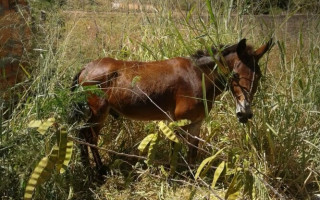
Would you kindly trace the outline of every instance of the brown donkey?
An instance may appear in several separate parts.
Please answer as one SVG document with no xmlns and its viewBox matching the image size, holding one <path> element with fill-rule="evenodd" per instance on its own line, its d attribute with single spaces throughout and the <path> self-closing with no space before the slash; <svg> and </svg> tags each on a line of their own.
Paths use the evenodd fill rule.
<svg viewBox="0 0 320 200">
<path fill-rule="evenodd" d="M 134 120 L 172 120 L 189 119 L 192 123 L 182 128 L 188 133 L 189 150 L 187 160 L 193 162 L 197 154 L 198 138 L 193 136 L 199 136 L 201 123 L 205 117 L 205 100 L 209 108 L 212 106 L 212 100 L 220 94 L 228 87 L 231 91 L 236 103 L 236 115 L 241 123 L 246 123 L 252 116 L 251 103 L 257 88 L 261 73 L 258 61 L 272 47 L 272 40 L 256 50 L 246 44 L 246 39 L 242 39 L 238 44 L 226 47 L 220 52 L 214 48 L 209 51 L 199 51 L 190 57 L 179 57 L 161 61 L 144 62 L 115 60 L 111 58 L 104 58 L 93 61 L 86 65 L 77 75 L 74 79 L 72 90 L 79 86 L 97 86 L 100 90 L 99 94 L 93 92 L 88 95 L 87 102 L 92 114 L 88 121 L 91 125 L 80 130 L 80 137 L 84 139 L 91 144 L 97 145 L 100 130 L 107 115 L 121 115 Z M 91 148 L 94 160 L 99 170 L 103 165 L 97 148 Z M 89 165 L 88 147 L 82 144 L 81 151 L 83 162 Z M 204 99 L 203 84 L 202 83 L 204 78 L 206 99 Z"/>
</svg>

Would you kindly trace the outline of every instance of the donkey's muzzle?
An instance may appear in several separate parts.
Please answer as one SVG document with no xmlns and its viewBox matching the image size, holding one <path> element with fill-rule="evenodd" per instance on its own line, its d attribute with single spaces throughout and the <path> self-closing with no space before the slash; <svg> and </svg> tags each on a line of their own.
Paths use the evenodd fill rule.
<svg viewBox="0 0 320 200">
<path fill-rule="evenodd" d="M 253 115 L 252 113 L 247 113 L 249 114 L 239 112 L 237 113 L 236 114 L 238 119 L 240 123 L 247 123 L 249 119 L 250 119 L 254 116 Z"/>
<path fill-rule="evenodd" d="M 252 113 L 250 104 L 246 101 L 241 101 L 243 102 L 238 102 L 236 106 L 236 115 L 240 123 L 247 123 L 249 119 L 251 119 L 253 117 L 253 113 Z"/>
</svg>

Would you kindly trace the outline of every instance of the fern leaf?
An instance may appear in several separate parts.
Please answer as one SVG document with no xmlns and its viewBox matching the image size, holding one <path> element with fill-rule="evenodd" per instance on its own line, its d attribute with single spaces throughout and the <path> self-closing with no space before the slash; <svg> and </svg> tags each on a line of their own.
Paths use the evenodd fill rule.
<svg viewBox="0 0 320 200">
<path fill-rule="evenodd" d="M 57 163 L 59 155 L 59 147 L 56 145 L 54 145 L 51 152 L 49 156 L 49 160 L 53 162 L 53 163 Z"/>
<path fill-rule="evenodd" d="M 67 146 L 68 139 L 67 138 L 67 132 L 65 127 L 62 127 L 57 133 L 58 157 L 57 156 L 56 169 L 57 171 L 61 171 L 60 170 L 62 166 L 66 156 Z"/>
<path fill-rule="evenodd" d="M 170 122 L 168 126 L 169 126 L 169 128 L 173 129 L 177 127 L 185 126 L 191 124 L 191 121 L 186 119 L 182 119 L 184 120 L 173 121 L 175 122 Z"/>
<path fill-rule="evenodd" d="M 147 161 L 146 161 L 148 166 L 150 166 L 155 156 L 155 147 L 158 141 L 158 135 L 156 132 L 150 142 L 149 147 L 147 159 Z"/>
<path fill-rule="evenodd" d="M 61 168 L 60 171 L 61 174 L 65 172 L 71 159 L 73 148 L 73 141 L 68 141 L 67 144 L 66 148 L 66 152 L 64 160 Z"/>
<path fill-rule="evenodd" d="M 148 135 L 143 139 L 138 147 L 139 151 L 142 152 L 144 151 L 155 135 L 156 134 L 150 134 Z"/>
<path fill-rule="evenodd" d="M 41 120 L 33 120 L 29 122 L 28 127 L 31 128 L 37 128 L 42 124 Z"/>
<path fill-rule="evenodd" d="M 46 156 L 47 157 L 42 158 L 42 159 L 38 164 L 31 175 L 26 187 L 25 191 L 24 198 L 26 200 L 32 199 L 32 196 L 34 191 L 36 187 L 45 181 L 49 179 L 52 173 L 53 167 L 54 169 L 54 164 L 50 159 L 50 158 Z"/>
<path fill-rule="evenodd" d="M 50 127 L 54 124 L 55 120 L 55 118 L 48 118 L 48 119 L 40 124 L 37 130 L 40 134 L 44 135 L 49 128 Z"/>
<path fill-rule="evenodd" d="M 60 150 L 62 148 L 60 147 L 65 147 L 68 140 L 67 137 L 67 131 L 65 127 L 63 127 L 59 130 L 61 131 L 57 131 L 57 143 L 59 147 Z"/>
<path fill-rule="evenodd" d="M 162 133 L 170 140 L 176 143 L 179 143 L 179 141 L 174 132 L 162 121 L 161 120 L 158 124 L 158 126 Z"/>
</svg>

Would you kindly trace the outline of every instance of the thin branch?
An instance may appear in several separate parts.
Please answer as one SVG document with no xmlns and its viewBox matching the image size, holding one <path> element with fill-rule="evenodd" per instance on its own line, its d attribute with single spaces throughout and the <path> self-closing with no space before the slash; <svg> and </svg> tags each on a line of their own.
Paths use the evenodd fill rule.
<svg viewBox="0 0 320 200">
<path fill-rule="evenodd" d="M 79 144 L 81 144 L 91 147 L 95 148 L 99 150 L 106 151 L 106 152 L 121 156 L 129 157 L 134 158 L 145 160 L 148 158 L 145 157 L 131 154 L 121 153 L 111 150 L 101 147 L 99 147 L 95 145 L 85 142 L 82 141 L 74 137 L 70 136 L 68 136 L 68 140 L 69 139 Z"/>
<path fill-rule="evenodd" d="M 76 137 L 68 136 L 68 140 L 69 139 L 76 143 L 88 146 L 88 147 L 92 147 L 102 151 L 105 151 L 109 153 L 121 156 L 126 157 L 134 158 L 142 160 L 146 160 L 149 158 L 142 156 L 138 156 L 138 155 L 122 153 L 118 152 L 108 149 L 101 147 L 99 147 L 95 145 L 82 141 Z M 195 168 L 198 166 L 195 164 L 189 164 L 181 163 L 177 163 L 178 166 L 188 167 L 192 166 L 191 167 Z M 156 164 L 166 165 L 170 165 L 170 162 L 156 161 L 152 161 Z M 213 166 L 209 167 L 212 169 L 216 169 L 217 168 Z M 189 169 L 191 170 L 190 167 Z"/>
</svg>

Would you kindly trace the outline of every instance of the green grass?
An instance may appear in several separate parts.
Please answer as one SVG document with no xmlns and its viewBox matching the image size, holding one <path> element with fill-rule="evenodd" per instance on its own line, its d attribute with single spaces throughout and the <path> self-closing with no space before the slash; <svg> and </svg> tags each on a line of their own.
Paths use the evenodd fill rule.
<svg viewBox="0 0 320 200">
<path fill-rule="evenodd" d="M 205 199 L 215 199 L 215 193 L 222 197 L 237 185 L 242 186 L 239 190 L 239 199 L 281 199 L 310 199 L 314 193 L 319 193 L 320 149 L 319 133 L 320 127 L 319 110 L 320 88 L 320 50 L 319 25 L 317 16 L 306 25 L 291 27 L 291 12 L 284 18 L 270 16 L 259 23 L 253 15 L 241 15 L 247 13 L 248 5 L 240 1 L 232 2 L 238 6 L 230 10 L 229 2 L 224 4 L 219 1 L 212 6 L 212 11 L 208 11 L 210 1 L 206 1 L 201 8 L 196 7 L 190 11 L 178 10 L 173 11 L 170 7 L 164 7 L 156 13 L 94 12 L 104 10 L 99 6 L 86 7 L 90 12 L 68 12 L 68 8 L 74 8 L 69 4 L 58 11 L 48 12 L 48 21 L 44 23 L 37 22 L 38 32 L 35 39 L 35 47 L 42 50 L 32 52 L 33 76 L 25 85 L 25 90 L 9 119 L 1 118 L 0 153 L 0 196 L 4 199 L 21 199 L 28 179 L 33 169 L 44 155 L 48 154 L 55 140 L 54 131 L 41 135 L 26 126 L 32 119 L 46 119 L 54 116 L 58 123 L 68 127 L 69 136 L 77 137 L 77 131 L 85 122 L 69 123 L 72 101 L 80 97 L 71 95 L 69 90 L 73 76 L 86 63 L 99 57 L 110 56 L 119 59 L 149 61 L 189 55 L 198 49 L 212 45 L 234 43 L 245 36 L 256 48 L 268 40 L 272 34 L 276 42 L 271 52 L 260 61 L 264 74 L 254 101 L 254 119 L 247 125 L 239 124 L 234 114 L 235 106 L 229 91 L 217 98 L 207 120 L 202 127 L 201 138 L 205 140 L 201 147 L 215 154 L 218 150 L 223 149 L 201 180 L 186 176 L 187 171 L 179 169 L 171 181 L 165 174 L 168 170 L 169 141 L 162 139 L 155 156 L 155 167 L 147 168 L 143 161 L 119 156 L 100 151 L 104 163 L 109 163 L 111 171 L 105 182 L 99 183 L 92 181 L 81 164 L 78 147 L 75 147 L 69 169 L 65 175 L 54 174 L 48 182 L 38 187 L 35 194 L 35 199 Z M 140 141 L 154 129 L 154 123 L 143 123 L 123 119 L 116 121 L 110 117 L 107 121 L 101 137 L 100 147 L 120 152 L 138 155 L 137 147 Z M 227 164 L 214 189 L 209 189 L 214 175 L 215 169 L 223 160 Z M 200 154 L 197 163 L 199 167 L 202 160 L 212 155 Z M 197 167 L 191 167 L 195 174 Z M 61 26 L 63 19 L 65 26 Z"/>
</svg>

